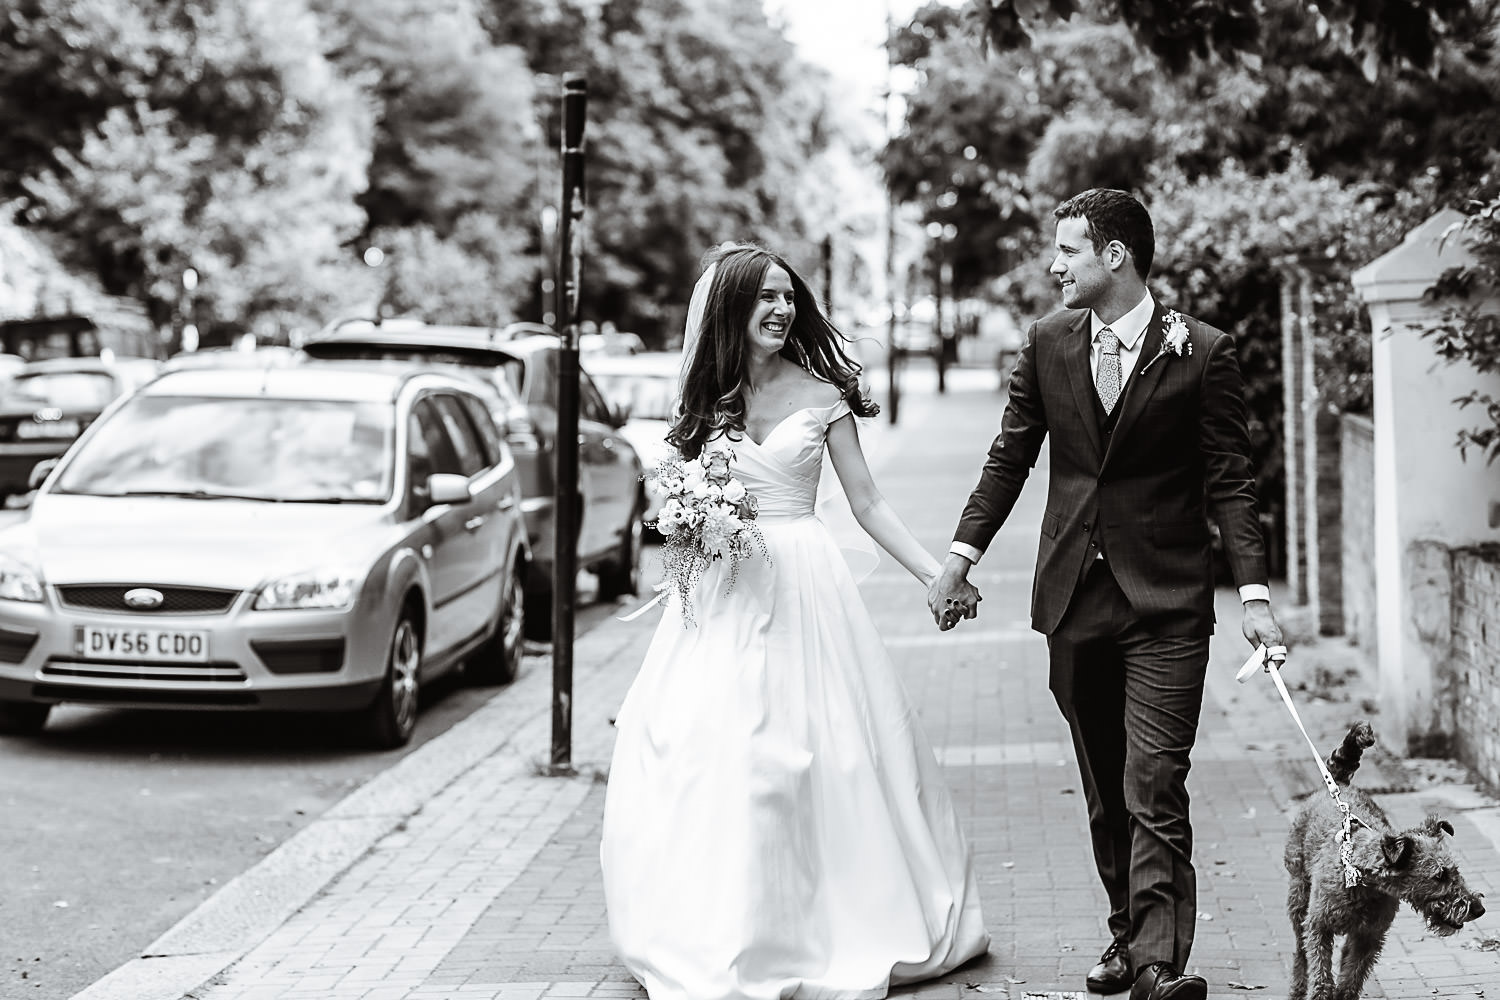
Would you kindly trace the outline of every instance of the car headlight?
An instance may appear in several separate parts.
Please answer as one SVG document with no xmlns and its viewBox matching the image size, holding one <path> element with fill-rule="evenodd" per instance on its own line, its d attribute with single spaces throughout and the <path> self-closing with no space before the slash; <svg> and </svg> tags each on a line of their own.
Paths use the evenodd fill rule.
<svg viewBox="0 0 1500 1000">
<path fill-rule="evenodd" d="M 37 603 L 44 600 L 44 592 L 40 573 L 24 562 L 4 554 L 0 554 L 0 599 Z"/>
<path fill-rule="evenodd" d="M 344 610 L 352 604 L 361 576 L 351 572 L 327 571 L 312 571 L 287 576 L 268 584 L 262 588 L 253 606 L 255 610 L 318 609 L 329 610 Z"/>
</svg>

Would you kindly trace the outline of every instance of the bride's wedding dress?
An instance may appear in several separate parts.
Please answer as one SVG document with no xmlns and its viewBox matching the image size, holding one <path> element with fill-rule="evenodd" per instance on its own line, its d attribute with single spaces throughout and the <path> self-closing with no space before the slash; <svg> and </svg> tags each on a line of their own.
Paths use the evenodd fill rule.
<svg viewBox="0 0 1500 1000">
<path fill-rule="evenodd" d="M 735 442 L 733 472 L 756 497 L 771 562 L 757 554 L 740 564 L 738 581 L 726 596 L 727 566 L 714 562 L 695 593 L 696 626 L 684 628 L 676 601 L 671 599 L 638 675 L 617 716 L 617 740 L 609 777 L 601 853 L 611 936 L 622 960 L 655 1000 L 883 998 L 891 985 L 939 976 L 987 950 L 987 942 L 968 847 L 939 767 L 836 542 L 814 512 L 828 425 L 850 411 L 842 403 L 793 411 L 759 444 L 747 437 Z"/>
</svg>

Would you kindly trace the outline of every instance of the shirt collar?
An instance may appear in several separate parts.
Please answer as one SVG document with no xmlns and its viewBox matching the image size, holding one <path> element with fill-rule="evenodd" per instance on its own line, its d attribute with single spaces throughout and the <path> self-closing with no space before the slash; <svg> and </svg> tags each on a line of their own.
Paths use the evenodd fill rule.
<svg viewBox="0 0 1500 1000">
<path fill-rule="evenodd" d="M 1093 344 L 1097 345 L 1099 332 L 1107 325 L 1119 337 L 1122 350 L 1131 351 L 1136 349 L 1155 311 L 1155 302 L 1148 290 L 1139 303 L 1112 324 L 1104 324 L 1096 313 L 1090 312 L 1091 337 Z"/>
</svg>

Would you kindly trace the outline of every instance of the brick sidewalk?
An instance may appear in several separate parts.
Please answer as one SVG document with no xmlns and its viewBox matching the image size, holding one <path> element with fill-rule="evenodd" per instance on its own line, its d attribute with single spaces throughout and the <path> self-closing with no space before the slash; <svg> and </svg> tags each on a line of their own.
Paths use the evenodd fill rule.
<svg viewBox="0 0 1500 1000">
<path fill-rule="evenodd" d="M 614 959 L 606 929 L 597 851 L 613 713 L 632 677 L 657 619 L 650 615 L 631 623 L 612 621 L 579 641 L 574 753 L 579 778 L 540 777 L 534 758 L 546 754 L 548 678 L 545 660 L 529 659 L 524 677 L 496 697 L 532 708 L 506 745 L 461 774 L 261 943 L 189 996 L 195 1000 L 434 1000 L 442 998 L 641 997 L 645 995 Z M 1046 686 L 1046 643 L 1025 625 L 1036 531 L 1044 498 L 1045 468 L 1038 468 L 1011 521 L 973 576 L 985 595 L 981 618 L 947 634 L 934 632 L 916 584 L 888 559 L 862 587 L 941 759 L 974 845 L 982 898 L 993 942 L 989 955 L 952 975 L 896 994 L 921 998 L 1082 996 L 1083 978 L 1106 942 L 1104 901 L 1088 848 L 1082 798 L 1067 733 Z M 1266 682 L 1236 685 L 1231 677 L 1245 653 L 1234 596 L 1225 591 L 1191 780 L 1201 912 L 1192 968 L 1209 979 L 1211 995 L 1284 999 L 1291 955 L 1280 854 L 1292 797 L 1319 787 L 1309 753 Z M 876 475 L 887 495 L 930 550 L 942 551 L 998 421 L 1001 396 L 974 392 L 904 400 L 901 426 L 886 432 Z M 1367 997 L 1481 996 L 1484 985 L 1500 982 L 1500 964 L 1482 920 L 1449 940 L 1428 939 L 1415 917 L 1403 910 Z M 1447 812 L 1459 831 L 1454 843 L 1471 886 L 1483 890 L 1500 886 L 1500 857 L 1483 829 L 1498 826 L 1491 803 L 1476 798 L 1453 809 L 1440 788 L 1383 796 L 1398 823 L 1434 808 Z M 1324 707 L 1315 714 L 1315 738 L 1325 741 L 1347 721 Z"/>
</svg>

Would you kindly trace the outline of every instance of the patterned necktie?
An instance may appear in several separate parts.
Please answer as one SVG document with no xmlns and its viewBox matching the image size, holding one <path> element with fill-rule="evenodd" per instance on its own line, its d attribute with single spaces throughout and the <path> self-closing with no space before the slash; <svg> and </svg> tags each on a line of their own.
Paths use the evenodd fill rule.
<svg viewBox="0 0 1500 1000">
<path fill-rule="evenodd" d="M 1121 391 L 1120 339 L 1109 327 L 1103 327 L 1098 334 L 1100 353 L 1095 377 L 1097 393 L 1106 413 L 1111 413 L 1117 402 Z"/>
</svg>

